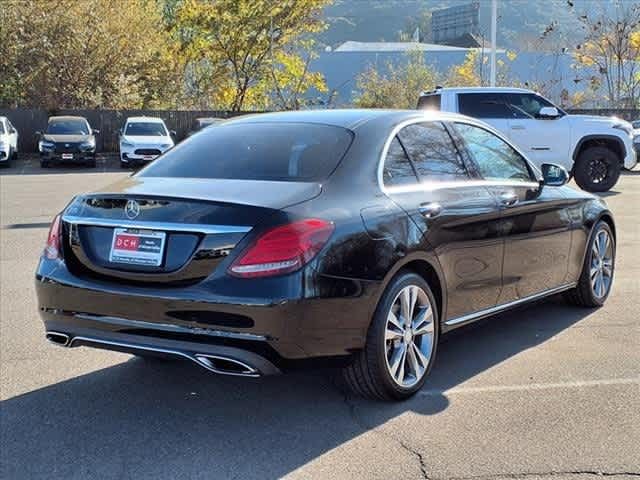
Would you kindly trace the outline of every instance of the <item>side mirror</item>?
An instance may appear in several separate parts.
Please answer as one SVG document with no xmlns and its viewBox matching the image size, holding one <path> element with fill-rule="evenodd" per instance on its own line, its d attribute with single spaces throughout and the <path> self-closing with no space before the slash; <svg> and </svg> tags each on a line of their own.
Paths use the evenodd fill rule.
<svg viewBox="0 0 640 480">
<path fill-rule="evenodd" d="M 41 136 L 43 135 L 42 131 L 35 131 L 34 134 L 36 136 Z"/>
<path fill-rule="evenodd" d="M 549 186 L 555 186 L 557 187 L 565 185 L 569 180 L 569 175 L 566 169 L 560 165 L 545 163 L 541 165 L 541 169 L 543 177 L 543 184 Z"/>
<path fill-rule="evenodd" d="M 175 137 L 177 134 L 176 130 L 170 130 L 170 135 Z"/>
<path fill-rule="evenodd" d="M 93 136 L 94 135 L 98 135 L 100 132 L 100 130 L 94 129 L 92 131 Z"/>
<path fill-rule="evenodd" d="M 538 113 L 538 117 L 542 119 L 552 119 L 556 118 L 560 116 L 560 114 L 557 108 L 556 107 L 552 107 L 546 106 L 548 107 L 542 107 Z"/>
</svg>

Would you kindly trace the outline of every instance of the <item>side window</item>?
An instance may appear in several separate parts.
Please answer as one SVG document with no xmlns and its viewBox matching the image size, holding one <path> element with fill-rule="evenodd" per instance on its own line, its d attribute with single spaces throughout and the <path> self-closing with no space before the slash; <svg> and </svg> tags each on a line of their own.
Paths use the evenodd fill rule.
<svg viewBox="0 0 640 480">
<path fill-rule="evenodd" d="M 417 184 L 418 180 L 411 164 L 396 135 L 391 143 L 384 162 L 383 177 L 384 184 L 388 186 L 401 185 Z"/>
<path fill-rule="evenodd" d="M 424 95 L 419 98 L 418 109 L 423 110 L 441 111 L 441 94 L 430 94 L 428 95 Z"/>
<path fill-rule="evenodd" d="M 456 123 L 455 127 L 464 141 L 467 149 L 479 172 L 485 180 L 506 180 L 528 182 L 534 181 L 525 160 L 519 153 L 503 140 L 485 129 L 472 125 L 460 123 Z"/>
<path fill-rule="evenodd" d="M 505 95 L 501 94 L 481 93 L 458 94 L 458 112 L 471 117 L 480 118 L 499 118 L 503 119 L 522 118 L 527 118 L 527 115 L 512 108 L 507 104 L 508 100 Z"/>
<path fill-rule="evenodd" d="M 528 117 L 537 118 L 541 108 L 544 107 L 554 107 L 556 106 L 542 97 L 531 93 L 529 94 L 508 94 L 509 102 L 513 109 L 524 114 Z"/>
<path fill-rule="evenodd" d="M 419 176 L 422 181 L 451 181 L 468 179 L 469 175 L 461 158 L 449 134 L 441 122 L 425 122 L 410 125 L 402 129 L 398 135 L 411 160 L 414 164 Z"/>
</svg>

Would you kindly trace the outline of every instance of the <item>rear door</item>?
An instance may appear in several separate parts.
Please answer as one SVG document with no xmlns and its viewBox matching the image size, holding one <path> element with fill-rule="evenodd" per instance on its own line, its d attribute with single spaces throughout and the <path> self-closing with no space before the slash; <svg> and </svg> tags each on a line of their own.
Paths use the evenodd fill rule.
<svg viewBox="0 0 640 480">
<path fill-rule="evenodd" d="M 404 126 L 392 140 L 385 161 L 383 172 L 384 189 L 388 196 L 408 213 L 423 233 L 424 248 L 434 248 L 445 278 L 447 295 L 446 321 L 495 306 L 501 287 L 501 277 L 503 246 L 497 230 L 500 213 L 495 198 L 481 185 L 474 181 L 474 174 L 468 170 L 464 158 L 457 149 L 445 125 L 440 122 L 419 122 Z"/>
<path fill-rule="evenodd" d="M 567 276 L 571 242 L 570 219 L 567 200 L 558 188 L 548 187 L 542 188 L 534 172 L 522 155 L 495 134 L 477 125 L 455 122 L 454 127 L 464 142 L 473 162 L 501 207 L 501 222 L 500 229 L 505 239 L 503 273 L 503 290 L 500 296 L 500 304 L 522 299 L 563 285 Z"/>
</svg>

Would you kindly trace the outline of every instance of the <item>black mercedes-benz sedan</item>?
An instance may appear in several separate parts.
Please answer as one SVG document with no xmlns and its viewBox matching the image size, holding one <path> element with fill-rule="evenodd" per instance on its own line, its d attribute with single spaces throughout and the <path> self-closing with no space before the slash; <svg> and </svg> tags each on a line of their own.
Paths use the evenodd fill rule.
<svg viewBox="0 0 640 480">
<path fill-rule="evenodd" d="M 601 199 L 566 186 L 567 172 L 561 167 L 543 164 L 540 171 L 494 129 L 472 118 L 436 112 L 356 110 L 333 110 L 265 114 L 228 121 L 194 135 L 136 174 L 102 190 L 78 196 L 54 219 L 35 277 L 39 307 L 49 341 L 67 347 L 87 346 L 147 355 L 181 356 L 215 373 L 255 377 L 315 364 L 339 366 L 347 383 L 359 394 L 382 399 L 403 399 L 422 387 L 435 359 L 439 336 L 457 327 L 522 304 L 561 292 L 573 303 L 587 307 L 601 306 L 609 294 L 613 280 L 616 236 L 612 214 Z"/>
<path fill-rule="evenodd" d="M 40 136 L 38 147 L 40 154 L 40 163 L 42 168 L 47 168 L 54 164 L 64 163 L 84 164 L 92 167 L 96 167 L 96 136 L 100 131 L 92 129 L 85 117 L 67 116 L 54 116 L 49 118 L 46 130 L 42 132 L 37 132 Z"/>
</svg>

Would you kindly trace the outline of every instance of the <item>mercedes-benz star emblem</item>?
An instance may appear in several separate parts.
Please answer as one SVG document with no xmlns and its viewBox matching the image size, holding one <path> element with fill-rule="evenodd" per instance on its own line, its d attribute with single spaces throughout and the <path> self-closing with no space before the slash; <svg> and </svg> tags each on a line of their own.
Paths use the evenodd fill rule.
<svg viewBox="0 0 640 480">
<path fill-rule="evenodd" d="M 140 207 L 138 203 L 134 200 L 130 200 L 126 203 L 125 210 L 125 214 L 129 219 L 133 219 L 137 218 L 140 213 Z"/>
</svg>

